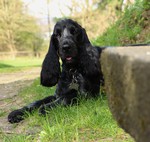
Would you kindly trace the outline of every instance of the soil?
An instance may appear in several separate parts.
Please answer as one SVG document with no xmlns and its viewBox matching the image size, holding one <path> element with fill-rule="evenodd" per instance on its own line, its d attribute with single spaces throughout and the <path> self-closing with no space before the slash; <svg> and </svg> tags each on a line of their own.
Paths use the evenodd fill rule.
<svg viewBox="0 0 150 142">
<path fill-rule="evenodd" d="M 31 68 L 33 69 L 22 71 L 23 72 L 9 73 L 1 73 L 0 76 L 0 134 L 6 134 L 19 133 L 14 130 L 14 125 L 10 124 L 7 120 L 7 117 L 9 113 L 12 109 L 13 108 L 19 108 L 19 106 L 22 106 L 21 101 L 22 103 L 22 99 L 20 97 L 18 100 L 18 94 L 20 90 L 26 86 L 28 86 L 32 84 L 33 80 L 40 76 L 40 68 Z"/>
</svg>

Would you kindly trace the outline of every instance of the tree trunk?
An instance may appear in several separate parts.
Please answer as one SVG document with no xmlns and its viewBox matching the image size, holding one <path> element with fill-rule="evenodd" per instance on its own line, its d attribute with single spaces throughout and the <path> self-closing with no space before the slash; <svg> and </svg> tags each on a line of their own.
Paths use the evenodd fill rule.
<svg viewBox="0 0 150 142">
<path fill-rule="evenodd" d="M 14 59 L 16 58 L 16 53 L 15 46 L 13 44 L 9 43 L 8 46 L 9 49 L 11 53 L 11 58 Z"/>
<path fill-rule="evenodd" d="M 7 46 L 9 49 L 12 55 L 12 59 L 15 59 L 16 55 L 16 51 L 14 38 L 13 33 L 12 31 L 8 29 L 7 32 L 7 37 L 8 41 L 7 42 Z"/>
</svg>

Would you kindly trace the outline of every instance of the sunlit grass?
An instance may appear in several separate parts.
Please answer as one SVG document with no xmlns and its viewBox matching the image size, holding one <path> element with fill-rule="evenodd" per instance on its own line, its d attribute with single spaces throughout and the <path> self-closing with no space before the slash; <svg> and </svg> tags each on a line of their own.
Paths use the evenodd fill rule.
<svg viewBox="0 0 150 142">
<path fill-rule="evenodd" d="M 0 71 L 1 73 L 10 72 L 14 72 L 19 71 L 33 67 L 37 67 L 41 66 L 42 62 L 43 59 L 41 58 L 15 58 L 17 59 L 9 60 L 11 59 L 5 60 L 0 60 Z"/>
<path fill-rule="evenodd" d="M 148 17 L 144 17 L 144 13 L 146 15 L 148 7 L 148 1 L 144 0 L 142 2 L 139 0 L 137 0 L 134 5 L 133 4 L 130 8 L 126 9 L 122 16 L 111 26 L 109 27 L 103 35 L 98 37 L 94 40 L 93 41 L 92 40 L 93 44 L 101 46 L 118 46 L 134 44 L 143 43 L 150 43 L 150 36 L 149 32 L 147 32 L 149 26 L 148 26 L 146 18 Z M 146 31 L 144 33 L 144 35 L 142 35 L 142 31 Z M 140 40 L 138 40 L 137 36 L 140 36 Z M 147 25 L 147 30 L 146 28 Z"/>
<path fill-rule="evenodd" d="M 59 106 L 48 113 L 46 117 L 39 116 L 38 111 L 35 111 L 35 113 L 24 120 L 24 122 L 15 126 L 16 129 L 22 130 L 21 134 L 16 134 L 6 135 L 2 135 L 4 142 L 11 140 L 11 142 L 28 142 L 32 141 L 38 142 L 36 141 L 45 142 L 96 142 L 94 141 L 103 142 L 133 142 L 133 139 L 128 135 L 120 128 L 118 126 L 113 118 L 108 106 L 107 99 L 105 95 L 95 99 L 90 99 L 86 100 L 84 99 L 80 100 L 79 104 L 77 105 L 66 107 Z M 31 86 L 26 88 L 20 92 L 19 96 L 24 99 L 24 101 L 26 104 L 47 96 L 54 93 L 56 87 L 50 88 L 46 88 L 39 85 L 39 79 L 37 79 Z"/>
</svg>

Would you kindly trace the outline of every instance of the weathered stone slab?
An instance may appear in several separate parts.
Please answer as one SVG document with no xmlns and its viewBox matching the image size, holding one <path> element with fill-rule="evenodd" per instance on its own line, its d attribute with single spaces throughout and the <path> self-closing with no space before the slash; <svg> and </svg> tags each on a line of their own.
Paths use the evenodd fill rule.
<svg viewBox="0 0 150 142">
<path fill-rule="evenodd" d="M 109 104 L 111 110 L 113 115 L 121 127 L 132 136 L 134 137 L 137 142 L 150 142 L 150 46 L 144 46 L 142 47 L 125 47 L 109 48 L 105 50 L 102 55 L 101 60 L 102 68 L 105 80 L 106 92 L 108 96 Z"/>
</svg>

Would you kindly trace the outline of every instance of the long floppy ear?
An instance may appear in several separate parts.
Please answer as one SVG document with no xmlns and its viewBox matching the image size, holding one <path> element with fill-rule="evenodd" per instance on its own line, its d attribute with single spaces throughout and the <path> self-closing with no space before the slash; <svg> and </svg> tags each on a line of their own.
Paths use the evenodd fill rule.
<svg viewBox="0 0 150 142">
<path fill-rule="evenodd" d="M 53 34 L 51 37 L 49 49 L 47 55 L 46 55 L 42 65 L 41 76 L 41 84 L 44 86 L 50 87 L 56 85 L 56 84 L 58 81 L 60 74 L 60 68 L 59 57 L 57 53 L 58 49 L 57 44 L 56 46 L 56 42 Z"/>
<path fill-rule="evenodd" d="M 87 35 L 86 30 L 84 28 L 80 27 L 81 28 L 80 31 L 79 36 L 78 34 L 77 41 L 80 43 L 78 44 L 84 45 L 82 44 L 86 45 L 84 44 L 90 44 L 90 42 Z"/>
<path fill-rule="evenodd" d="M 83 41 L 80 53 L 80 59 L 81 67 L 82 67 L 85 74 L 85 75 L 90 76 L 91 76 L 93 79 L 94 75 L 98 77 L 100 72 L 100 61 L 99 63 L 100 54 L 97 48 L 92 46 L 89 40 L 86 32 L 84 28 L 82 31 L 83 36 L 82 34 Z"/>
<path fill-rule="evenodd" d="M 90 42 L 85 29 L 83 27 L 82 30 L 82 41 L 87 44 L 90 44 Z"/>
</svg>

